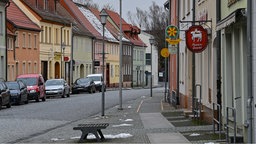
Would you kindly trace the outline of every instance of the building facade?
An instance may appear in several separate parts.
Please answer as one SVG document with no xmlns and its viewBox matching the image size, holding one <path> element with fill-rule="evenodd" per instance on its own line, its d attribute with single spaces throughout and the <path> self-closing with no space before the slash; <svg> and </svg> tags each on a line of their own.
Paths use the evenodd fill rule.
<svg viewBox="0 0 256 144">
<path fill-rule="evenodd" d="M 6 10 L 9 5 L 9 0 L 2 0 L 0 3 L 0 78 L 2 78 L 6 80 L 7 78 L 7 56 L 6 39 L 7 39 L 6 36 L 7 35 L 6 30 Z"/>
<path fill-rule="evenodd" d="M 7 12 L 7 16 L 8 24 L 7 22 L 8 34 L 7 43 L 8 55 L 8 59 L 7 74 L 8 72 L 7 80 L 9 80 L 14 81 L 18 75 L 22 74 L 35 73 L 39 73 L 40 60 L 39 59 L 39 53 L 40 49 L 39 44 L 39 34 L 41 30 L 39 26 L 34 23 L 19 9 L 15 3 L 11 0 Z"/>
</svg>

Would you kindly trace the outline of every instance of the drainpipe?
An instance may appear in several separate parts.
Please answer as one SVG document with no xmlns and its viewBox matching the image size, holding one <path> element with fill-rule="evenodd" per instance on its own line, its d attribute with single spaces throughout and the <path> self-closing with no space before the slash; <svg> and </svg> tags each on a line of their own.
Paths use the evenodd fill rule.
<svg viewBox="0 0 256 144">
<path fill-rule="evenodd" d="M 195 53 L 192 53 L 192 113 L 194 113 L 194 108 L 195 110 L 194 104 L 195 106 L 195 102 L 194 98 L 196 97 L 195 90 Z M 195 25 L 195 0 L 193 0 L 193 4 L 192 17 L 192 25 Z"/>
<path fill-rule="evenodd" d="M 94 75 L 95 71 L 95 39 L 93 36 L 92 41 L 92 72 Z"/>
<path fill-rule="evenodd" d="M 217 31 L 217 35 L 216 40 L 217 44 L 216 45 L 217 49 L 216 53 L 217 57 L 217 104 L 221 105 L 220 106 L 220 110 L 218 112 L 217 110 L 217 115 L 222 114 L 220 114 L 222 110 L 222 103 L 221 98 L 222 100 L 221 96 L 222 98 L 221 91 L 221 31 L 219 31 L 221 30 Z M 220 22 L 221 18 L 221 8 L 220 10 L 221 4 L 221 0 L 217 0 L 216 3 L 216 17 L 217 23 Z M 217 118 L 220 122 L 222 120 L 220 120 Z"/>
<path fill-rule="evenodd" d="M 63 74 L 63 65 L 62 67 L 63 61 L 62 63 L 63 59 L 64 56 L 62 56 L 63 50 L 62 51 L 63 45 L 63 41 L 62 43 L 63 39 L 62 37 L 63 33 L 64 32 L 62 32 L 64 27 L 66 26 L 62 26 L 61 29 L 61 38 L 60 47 L 61 55 L 61 59 L 60 64 L 61 62 L 60 67 L 60 74 L 59 78 L 62 78 Z M 56 77 L 56 74 L 55 75 Z"/>
<path fill-rule="evenodd" d="M 7 42 L 8 42 L 7 39 L 7 9 L 10 5 L 10 2 L 8 1 L 5 7 L 5 43 L 6 41 L 5 45 L 6 49 L 6 54 L 5 52 L 6 56 L 5 55 L 6 60 L 5 73 L 5 80 L 7 81 L 8 76 L 7 78 L 8 68 L 7 70 L 8 62 L 8 55 Z"/>
<path fill-rule="evenodd" d="M 74 34 L 72 30 L 73 29 L 72 22 L 71 24 L 71 34 L 72 32 L 71 37 L 71 47 L 70 62 L 70 73 L 69 80 L 70 78 L 69 83 L 70 86 L 73 85 L 73 52 L 74 48 L 73 48 Z"/>
<path fill-rule="evenodd" d="M 252 43 L 252 30 L 254 29 L 252 26 L 253 17 L 252 14 L 252 2 L 251 0 L 247 0 L 247 44 L 248 50 L 247 54 L 248 70 L 247 68 L 248 74 L 248 90 L 247 107 L 247 121 L 245 125 L 248 129 L 248 143 L 253 143 L 253 112 L 252 108 L 253 96 L 253 92 L 252 87 L 255 87 L 254 82 L 252 82 L 252 78 L 254 78 L 253 71 L 253 67 L 255 64 L 255 62 L 253 66 L 253 63 L 254 55 L 252 55 L 252 52 L 255 52 L 254 43 Z M 252 47 L 253 44 L 253 49 Z M 255 5 L 255 2 L 254 3 Z"/>
<path fill-rule="evenodd" d="M 177 93 L 176 91 L 177 99 L 176 101 L 178 102 L 175 104 L 180 105 L 180 88 L 179 84 L 180 78 L 179 79 L 180 75 L 180 64 L 179 66 L 180 62 L 180 56 L 179 58 L 180 51 L 180 47 L 178 42 L 177 47 Z M 177 4 L 178 2 L 178 19 L 180 16 L 180 0 L 178 0 Z M 178 29 L 180 29 L 179 22 L 178 23 Z"/>
</svg>

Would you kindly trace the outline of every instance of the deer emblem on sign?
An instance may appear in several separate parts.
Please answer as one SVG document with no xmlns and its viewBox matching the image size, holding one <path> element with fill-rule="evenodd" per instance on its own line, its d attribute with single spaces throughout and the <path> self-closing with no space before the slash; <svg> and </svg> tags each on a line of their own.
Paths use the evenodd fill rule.
<svg viewBox="0 0 256 144">
<path fill-rule="evenodd" d="M 197 38 L 197 42 L 201 42 L 202 40 L 202 34 L 200 30 L 199 32 L 196 28 L 195 30 L 191 32 L 192 36 L 193 43 L 194 41 L 195 43 Z"/>
</svg>

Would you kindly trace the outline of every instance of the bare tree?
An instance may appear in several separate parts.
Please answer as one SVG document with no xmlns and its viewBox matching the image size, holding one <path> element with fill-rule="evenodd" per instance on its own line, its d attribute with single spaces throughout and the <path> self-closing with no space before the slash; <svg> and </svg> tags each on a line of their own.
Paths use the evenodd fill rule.
<svg viewBox="0 0 256 144">
<path fill-rule="evenodd" d="M 147 32 L 154 36 L 155 38 L 156 43 L 155 44 L 159 51 L 158 53 L 160 54 L 161 49 L 165 47 L 167 47 L 167 45 L 165 41 L 165 28 L 167 27 L 168 21 L 168 14 L 163 7 L 161 7 L 154 2 L 153 2 L 151 6 L 149 8 L 149 12 L 141 10 L 142 9 L 136 8 L 136 15 L 134 15 L 130 12 L 128 12 L 128 20 L 132 22 L 131 23 L 135 25 L 140 26 L 140 28 L 145 30 Z M 164 59 L 163 57 L 159 55 L 159 68 L 165 67 L 164 66 Z"/>
<path fill-rule="evenodd" d="M 112 5 L 108 3 L 109 4 L 104 5 L 103 8 L 108 10 L 115 11 L 114 7 L 112 6 L 114 5 Z"/>
</svg>

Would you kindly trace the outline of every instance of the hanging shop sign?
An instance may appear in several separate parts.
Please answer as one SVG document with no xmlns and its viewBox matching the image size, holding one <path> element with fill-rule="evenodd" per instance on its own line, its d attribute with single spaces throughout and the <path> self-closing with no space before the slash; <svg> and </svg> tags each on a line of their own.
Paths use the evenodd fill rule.
<svg viewBox="0 0 256 144">
<path fill-rule="evenodd" d="M 202 27 L 203 26 L 198 25 L 196 26 L 191 26 L 186 32 L 186 44 L 189 50 L 194 53 L 199 53 L 206 49 L 208 43 L 208 39 L 207 30 Z"/>
<path fill-rule="evenodd" d="M 162 48 L 161 51 L 161 57 L 162 55 L 165 59 L 166 58 L 170 55 L 169 54 L 168 48 Z"/>
</svg>

